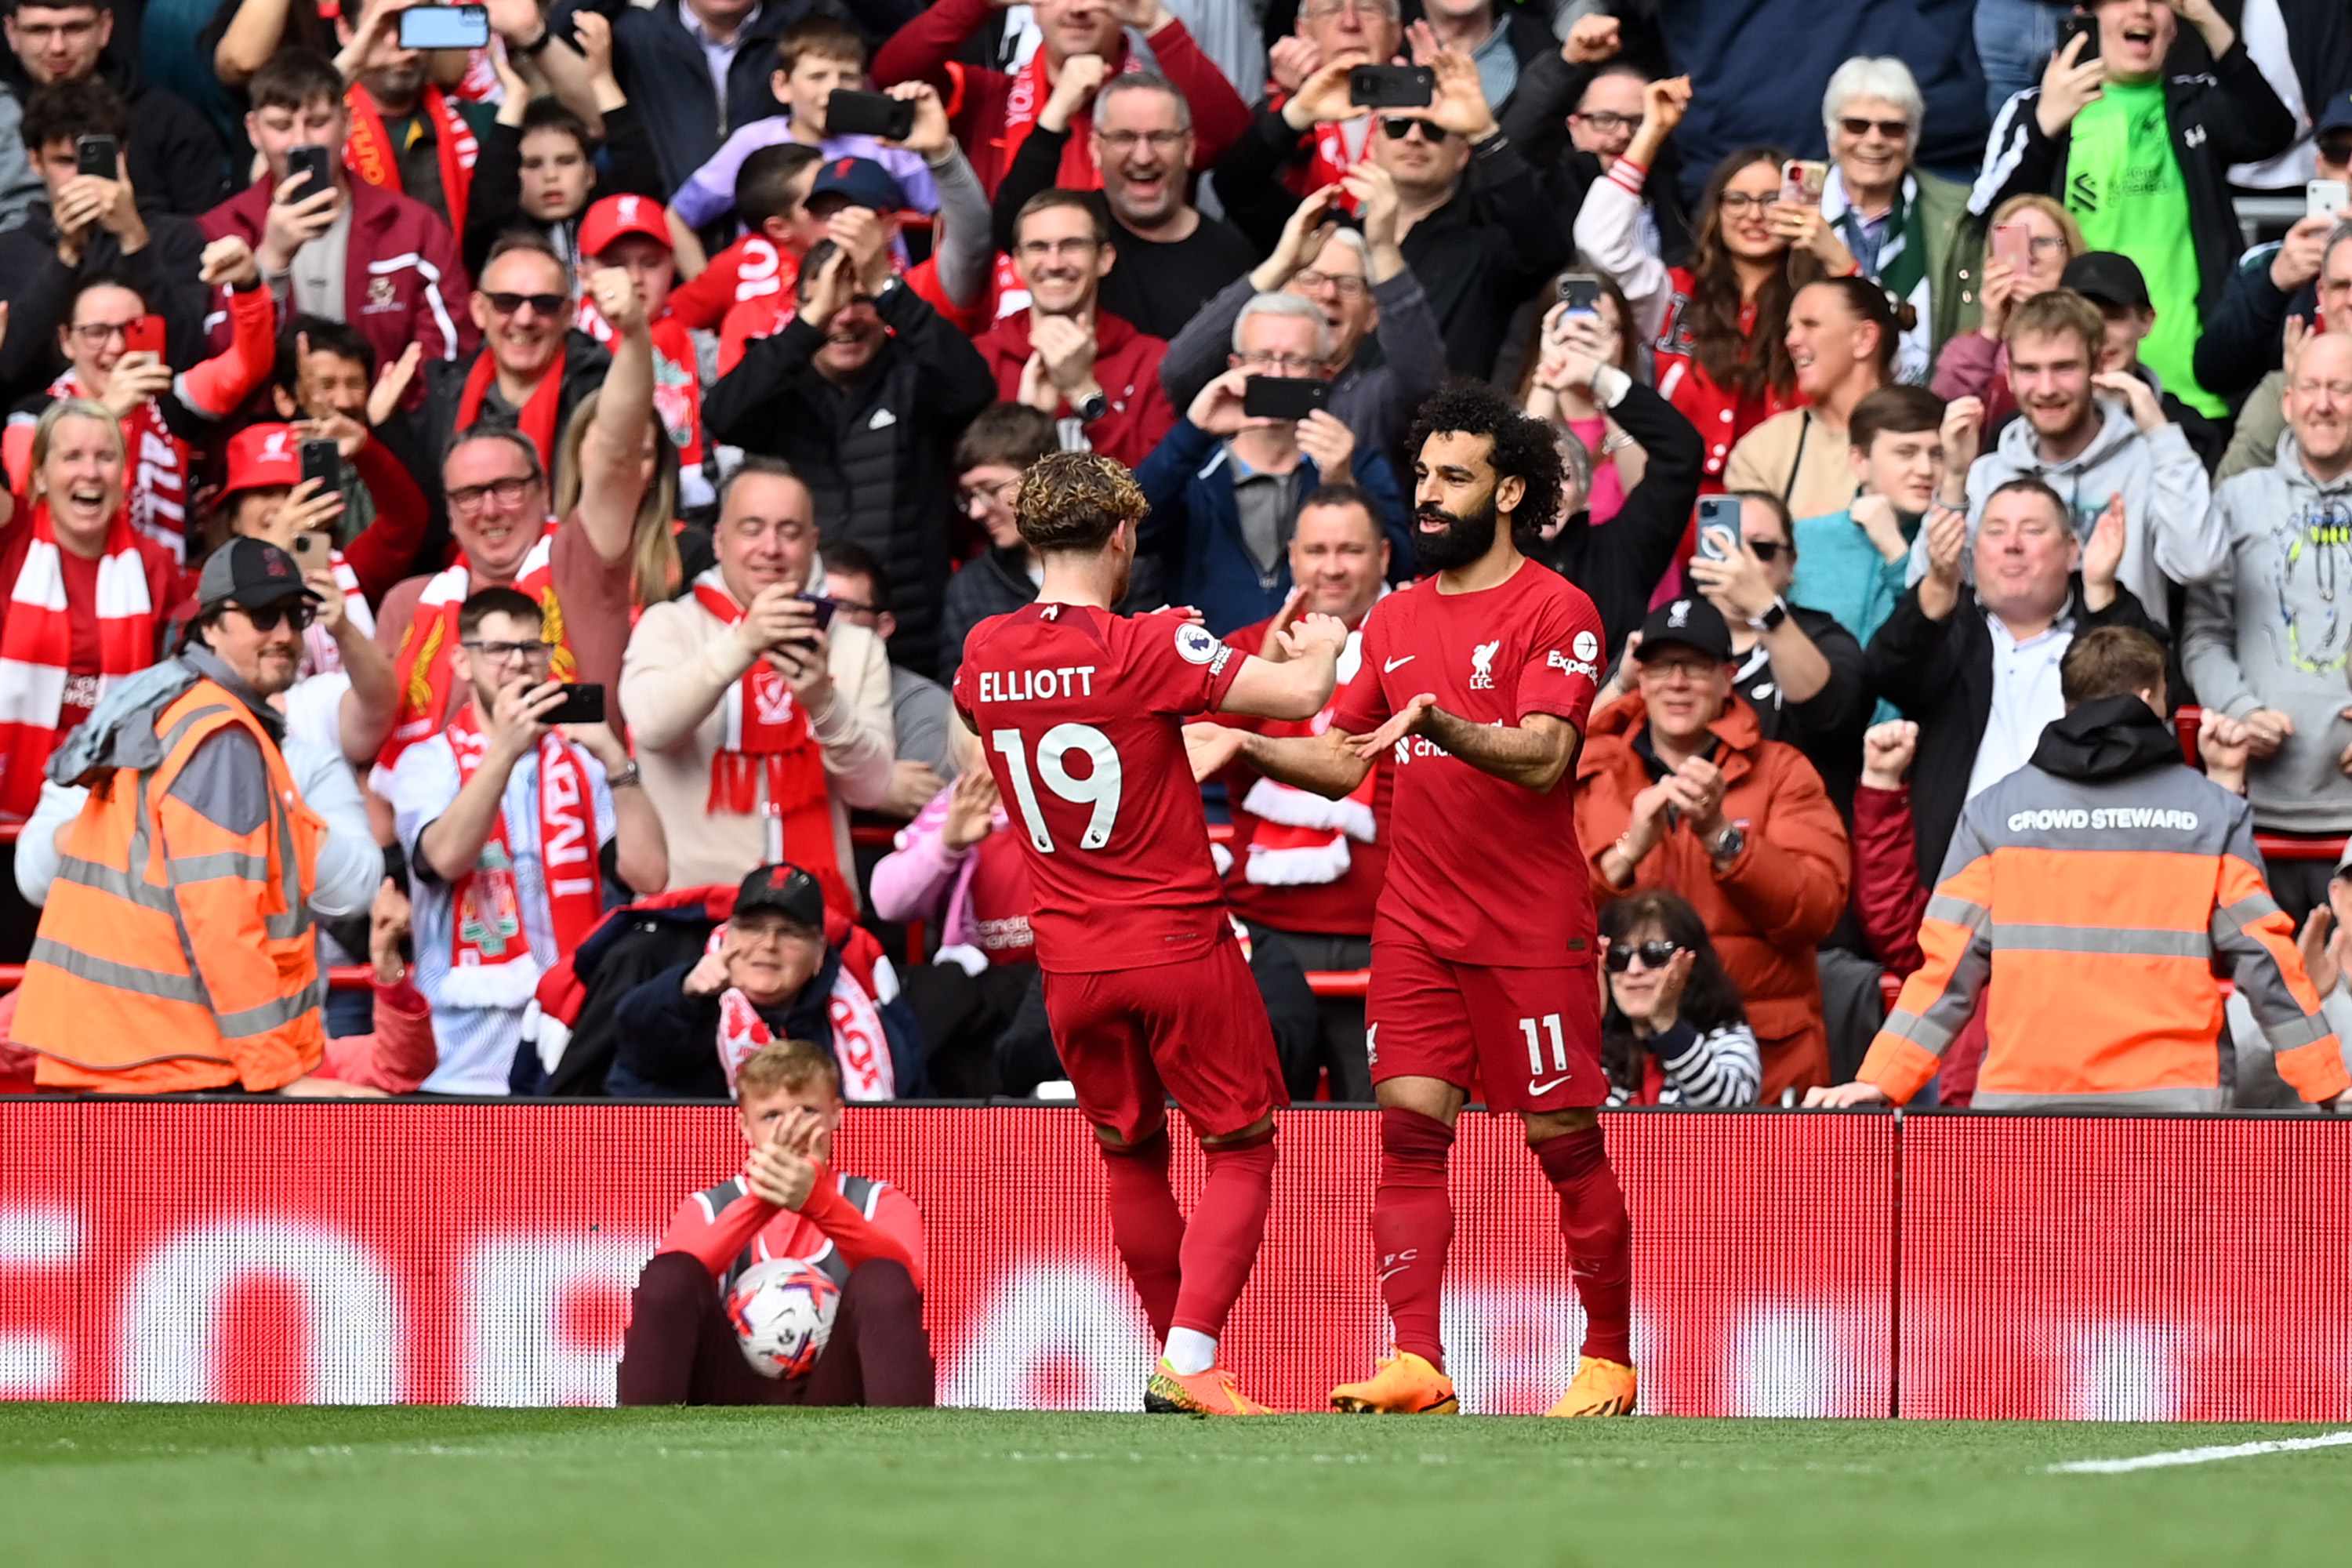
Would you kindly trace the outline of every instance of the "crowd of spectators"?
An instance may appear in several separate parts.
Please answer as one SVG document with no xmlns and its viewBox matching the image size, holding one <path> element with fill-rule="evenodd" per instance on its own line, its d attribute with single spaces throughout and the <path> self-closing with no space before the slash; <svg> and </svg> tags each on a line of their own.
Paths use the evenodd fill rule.
<svg viewBox="0 0 2352 1568">
<path fill-rule="evenodd" d="M 408 47 L 406 0 L 7 0 L 0 81 L 0 813 L 39 932 L 1 1014 L 0 1084 L 39 1088 L 721 1099 L 772 1042 L 814 1040 L 845 1100 L 1056 1094 L 1016 803 L 1002 800 L 949 696 L 971 628 L 1036 597 L 1042 569 L 1016 515 L 1024 472 L 1053 451 L 1092 449 L 1129 467 L 1149 502 L 1125 609 L 1189 605 L 1216 639 L 1276 660 L 1302 615 L 1344 624 L 1343 689 L 1370 607 L 1416 571 L 1416 411 L 1453 378 L 1491 382 L 1551 428 L 1566 477 L 1551 515 L 1518 521 L 1526 553 L 1593 598 L 1607 678 L 1569 780 L 1604 944 L 1604 1054 L 1613 1103 L 2283 1104 L 2332 1094 L 2295 1030 L 2345 995 L 2337 846 L 2352 813 L 2352 27 L 2306 0 L 1979 0 L 1889 23 L 1862 5 L 1714 0 L 490 0 L 478 47 Z M 1226 736 L 1195 752 L 1225 890 L 1295 1097 L 1371 1098 L 1360 989 L 1383 874 L 1389 766 L 1336 802 L 1254 773 Z M 2111 795 L 2190 835 L 2235 895 L 2158 944 L 2015 949 L 2089 894 L 2018 878 L 2035 816 Z M 2095 997 L 2161 956 L 2200 966 L 2141 994 L 2139 1049 L 2046 1055 L 2040 1013 L 2113 1025 Z M 2163 859 L 2069 844 L 2120 926 Z M 1421 67 L 1402 101 L 1358 102 L 1363 66 Z M 2269 195 L 2299 213 L 2250 248 L 2242 197 Z M 328 990 L 328 971 L 365 963 L 373 986 Z"/>
</svg>

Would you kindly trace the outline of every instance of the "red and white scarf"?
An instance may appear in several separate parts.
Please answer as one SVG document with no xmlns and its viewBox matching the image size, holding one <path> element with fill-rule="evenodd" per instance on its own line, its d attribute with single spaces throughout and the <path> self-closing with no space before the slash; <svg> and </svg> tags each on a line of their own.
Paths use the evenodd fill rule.
<svg viewBox="0 0 2352 1568">
<path fill-rule="evenodd" d="M 757 658 L 724 697 L 724 726 L 720 748 L 713 756 L 707 813 L 747 816 L 761 808 L 763 782 L 766 811 L 772 825 L 767 858 L 798 866 L 818 879 L 829 907 L 854 911 L 858 904 L 839 870 L 823 751 L 788 682 L 765 658 Z M 714 567 L 696 578 L 693 595 L 703 609 L 730 629 L 745 614 L 726 588 L 719 572 Z"/>
<path fill-rule="evenodd" d="M 36 504 L 29 524 L 32 532 L 23 564 L 10 591 L 5 629 L 0 631 L 0 815 L 28 817 L 39 798 L 44 767 L 60 738 L 58 728 L 68 680 L 72 635 L 61 552 L 46 500 Z M 115 680 L 154 663 L 156 612 L 150 596 L 145 565 L 127 515 L 120 511 L 110 525 L 98 571 L 96 613 L 99 621 L 100 667 L 93 704 Z"/>
<path fill-rule="evenodd" d="M 1355 121 L 1318 123 L 1314 129 L 1312 155 L 1297 177 L 1297 194 L 1302 196 L 1328 185 L 1336 185 L 1369 155 L 1370 119 Z M 1349 143 L 1349 130 L 1351 125 L 1364 127 L 1352 154 Z M 1340 202 L 1351 212 L 1358 210 L 1354 197 L 1343 195 Z"/>
<path fill-rule="evenodd" d="M 520 1007 L 530 1001 L 544 967 L 531 950 L 502 803 L 473 868 L 453 886 L 451 972 L 442 994 L 453 1006 Z M 557 731 L 541 740 L 537 756 L 537 847 L 557 952 L 547 956 L 551 963 L 571 955 L 600 922 L 603 911 L 593 794 L 583 751 Z M 470 700 L 446 728 L 462 788 L 479 769 L 488 742 Z"/>
<path fill-rule="evenodd" d="M 329 563 L 335 585 L 344 595 L 344 615 L 362 636 L 373 637 L 376 623 L 354 572 L 340 549 L 330 552 Z M 306 675 L 339 671 L 344 668 L 333 636 L 321 625 L 314 623 L 305 633 Z"/>
<path fill-rule="evenodd" d="M 479 155 L 479 144 L 452 99 L 429 82 L 423 87 L 419 105 L 434 123 L 436 150 L 449 228 L 454 235 L 464 235 L 470 179 Z M 346 91 L 345 101 L 349 113 L 349 130 L 344 146 L 344 162 L 352 174 L 370 185 L 402 193 L 398 154 L 370 92 L 356 82 Z"/>
<path fill-rule="evenodd" d="M 518 414 L 517 427 L 539 453 L 543 473 L 553 474 L 556 468 L 555 452 L 567 344 L 559 337 L 554 359 Z M 494 355 L 487 342 L 478 354 L 462 386 L 453 428 L 460 432 L 469 430 L 478 422 L 483 403 L 496 383 L 497 367 Z"/>
<path fill-rule="evenodd" d="M 1370 844 L 1377 839 L 1372 798 L 1378 768 L 1370 770 L 1354 792 L 1335 801 L 1261 776 L 1244 798 L 1242 808 L 1261 820 L 1247 847 L 1244 879 L 1260 886 L 1324 885 L 1338 881 L 1351 868 L 1350 840 Z M 1328 730 L 1341 693 L 1361 665 L 1361 632 L 1351 631 L 1339 665 L 1334 699 L 1312 719 L 1302 723 L 1267 724 L 1263 732 L 1276 736 L 1317 736 Z"/>
<path fill-rule="evenodd" d="M 160 405 L 151 397 L 120 419 L 126 458 L 126 508 L 132 528 L 170 552 L 174 560 L 184 563 L 187 553 L 187 478 L 190 467 L 189 447 L 165 426 Z M 51 398 L 91 397 L 70 369 L 50 384 L 48 394 Z"/>
<path fill-rule="evenodd" d="M 433 577 L 420 594 L 410 626 L 404 631 L 394 658 L 399 696 L 394 725 L 381 752 L 371 783 L 380 795 L 388 793 L 390 774 L 403 752 L 442 730 L 450 696 L 458 679 L 458 611 L 472 591 L 472 576 L 463 559 Z M 559 523 L 550 517 L 541 536 L 522 559 L 512 585 L 541 604 L 545 640 L 555 647 L 551 673 L 565 682 L 576 679 L 577 660 L 569 644 L 552 582 L 551 549 Z"/>
<path fill-rule="evenodd" d="M 841 1098 L 853 1101 L 884 1101 L 895 1098 L 895 1070 L 875 996 L 861 984 L 845 957 L 838 966 L 827 1009 L 832 1033 L 831 1046 L 842 1074 Z M 742 1062 L 775 1037 L 758 1009 L 738 987 L 730 986 L 721 993 L 717 1048 L 731 1096 Z M 713 930 L 706 951 L 719 951 L 726 929 L 723 924 Z M 884 975 L 875 973 L 876 989 L 883 989 Z"/>
</svg>

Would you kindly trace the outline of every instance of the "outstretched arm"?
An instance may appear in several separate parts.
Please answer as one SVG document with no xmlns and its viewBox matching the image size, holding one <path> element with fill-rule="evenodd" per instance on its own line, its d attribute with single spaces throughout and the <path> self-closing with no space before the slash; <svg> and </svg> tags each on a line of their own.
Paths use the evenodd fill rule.
<svg viewBox="0 0 2352 1568">
<path fill-rule="evenodd" d="M 1575 724 L 1550 713 L 1526 713 L 1516 727 L 1476 724 L 1437 708 L 1433 695 L 1423 693 L 1412 699 L 1371 735 L 1356 742 L 1357 752 L 1370 760 L 1408 736 L 1422 735 L 1452 755 L 1495 777 L 1547 794 L 1566 776 L 1582 739 Z"/>
<path fill-rule="evenodd" d="M 1318 736 L 1273 738 L 1213 723 L 1192 723 L 1183 728 L 1188 754 L 1196 781 L 1211 778 L 1238 760 L 1273 780 L 1335 800 L 1356 790 L 1376 762 L 1373 758 L 1357 754 L 1357 738 L 1335 729 Z"/>
</svg>

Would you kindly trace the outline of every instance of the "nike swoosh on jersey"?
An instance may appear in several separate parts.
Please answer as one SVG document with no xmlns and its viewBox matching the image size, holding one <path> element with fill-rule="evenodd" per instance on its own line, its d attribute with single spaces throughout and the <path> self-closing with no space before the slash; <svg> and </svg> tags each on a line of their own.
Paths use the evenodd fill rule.
<svg viewBox="0 0 2352 1568">
<path fill-rule="evenodd" d="M 1383 666 L 1383 673 L 1392 672 L 1396 668 L 1416 658 L 1416 655 L 1408 655 L 1401 658 L 1385 660 Z"/>
<path fill-rule="evenodd" d="M 1531 1083 L 1528 1091 L 1531 1096 L 1539 1095 L 1552 1089 L 1569 1081 L 1569 1075 L 1563 1075 L 1549 1080 Z"/>
</svg>

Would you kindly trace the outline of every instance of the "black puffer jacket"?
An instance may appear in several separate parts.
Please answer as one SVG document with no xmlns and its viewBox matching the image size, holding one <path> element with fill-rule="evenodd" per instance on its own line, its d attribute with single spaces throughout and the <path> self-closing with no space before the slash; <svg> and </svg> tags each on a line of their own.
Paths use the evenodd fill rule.
<svg viewBox="0 0 2352 1568">
<path fill-rule="evenodd" d="M 997 396 L 994 378 L 972 344 L 907 287 L 884 292 L 876 308 L 893 333 L 863 372 L 845 386 L 825 379 L 811 362 L 826 339 L 822 329 L 800 318 L 774 335 L 751 342 L 740 363 L 709 390 L 703 405 L 704 428 L 716 440 L 787 460 L 812 489 L 820 533 L 827 542 L 854 542 L 875 552 L 890 576 L 898 629 L 889 645 L 893 661 L 922 673 L 937 668 L 941 656 L 940 607 L 950 573 L 950 448 L 965 426 Z"/>
</svg>

